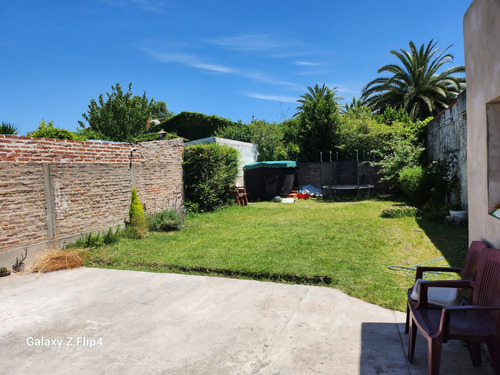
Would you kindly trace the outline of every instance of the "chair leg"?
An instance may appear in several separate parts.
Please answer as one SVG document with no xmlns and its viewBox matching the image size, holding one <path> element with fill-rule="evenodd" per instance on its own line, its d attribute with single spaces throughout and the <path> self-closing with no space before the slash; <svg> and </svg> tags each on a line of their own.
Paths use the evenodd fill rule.
<svg viewBox="0 0 500 375">
<path fill-rule="evenodd" d="M 487 342 L 487 346 L 491 362 L 496 374 L 500 374 L 500 339 L 497 339 L 493 338 Z"/>
<path fill-rule="evenodd" d="M 442 341 L 441 337 L 436 339 L 432 339 L 428 341 L 428 375 L 439 375 L 442 345 Z"/>
<path fill-rule="evenodd" d="M 410 313 L 408 303 L 407 304 L 406 317 L 405 328 L 405 332 L 403 333 L 408 334 L 409 330 L 409 317 Z"/>
<path fill-rule="evenodd" d="M 475 367 L 480 367 L 482 362 L 481 355 L 480 344 L 472 342 L 466 342 L 466 343 L 468 347 L 472 362 Z"/>
<path fill-rule="evenodd" d="M 411 364 L 412 360 L 413 362 L 415 347 L 417 332 L 417 328 L 413 321 L 412 317 L 409 317 L 409 333 L 408 354 L 408 360 Z"/>
</svg>

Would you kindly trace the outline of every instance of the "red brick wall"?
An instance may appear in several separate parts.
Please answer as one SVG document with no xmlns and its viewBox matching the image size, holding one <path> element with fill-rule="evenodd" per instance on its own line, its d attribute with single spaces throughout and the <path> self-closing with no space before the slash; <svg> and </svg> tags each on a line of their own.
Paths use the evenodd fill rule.
<svg viewBox="0 0 500 375">
<path fill-rule="evenodd" d="M 0 163 L 0 250 L 25 244 L 48 241 L 47 232 L 45 201 L 42 169 L 41 165 L 4 163 Z"/>
<path fill-rule="evenodd" d="M 60 241 L 73 236 L 104 229 L 124 223 L 128 216 L 132 185 L 136 186 L 139 198 L 147 211 L 152 212 L 181 204 L 183 199 L 182 186 L 182 154 L 184 146 L 181 139 L 140 143 L 136 144 L 61 140 L 0 135 L 0 255 L 7 250 L 46 243 L 48 247 L 52 239 L 49 223 L 52 219 L 53 235 Z"/>
</svg>

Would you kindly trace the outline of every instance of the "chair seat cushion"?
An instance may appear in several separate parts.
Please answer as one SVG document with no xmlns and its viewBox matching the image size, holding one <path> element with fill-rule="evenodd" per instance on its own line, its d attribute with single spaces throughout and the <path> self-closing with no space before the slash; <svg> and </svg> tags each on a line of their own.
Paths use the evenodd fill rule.
<svg viewBox="0 0 500 375">
<path fill-rule="evenodd" d="M 458 288 L 429 287 L 428 292 L 428 303 L 435 306 L 454 306 L 459 305 L 463 303 L 463 298 Z M 411 297 L 414 301 L 419 301 L 420 285 L 422 279 L 417 279 L 412 290 Z"/>
<path fill-rule="evenodd" d="M 489 315 L 486 313 L 475 313 L 464 311 L 452 311 L 450 320 L 449 339 L 460 339 L 467 336 L 470 341 L 471 336 L 484 337 L 491 335 L 495 335 L 495 330 Z M 414 310 L 413 313 L 416 323 L 432 336 L 438 333 L 442 311 L 437 309 L 424 309 L 420 310 Z"/>
</svg>

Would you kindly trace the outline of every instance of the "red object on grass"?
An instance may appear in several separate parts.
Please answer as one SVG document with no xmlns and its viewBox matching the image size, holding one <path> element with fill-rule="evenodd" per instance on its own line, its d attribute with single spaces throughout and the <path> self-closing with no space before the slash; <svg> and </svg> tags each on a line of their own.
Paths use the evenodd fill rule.
<svg viewBox="0 0 500 375">
<path fill-rule="evenodd" d="M 298 193 L 297 195 L 297 199 L 302 199 L 304 197 L 303 193 Z"/>
<path fill-rule="evenodd" d="M 307 199 L 306 200 L 310 198 L 310 195 L 307 193 L 306 192 L 303 196 L 303 199 Z"/>
</svg>

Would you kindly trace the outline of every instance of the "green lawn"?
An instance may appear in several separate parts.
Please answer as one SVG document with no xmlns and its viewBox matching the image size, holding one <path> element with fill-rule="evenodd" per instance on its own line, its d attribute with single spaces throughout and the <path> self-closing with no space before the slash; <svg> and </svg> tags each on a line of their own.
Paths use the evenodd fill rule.
<svg viewBox="0 0 500 375">
<path fill-rule="evenodd" d="M 301 201 L 290 204 L 264 202 L 242 207 L 234 206 L 218 212 L 189 216 L 183 231 L 171 233 L 151 233 L 147 238 L 140 240 L 122 239 L 119 243 L 98 248 L 89 252 L 87 266 L 159 272 L 177 272 L 216 275 L 300 283 L 310 283 L 337 288 L 355 297 L 386 307 L 399 310 L 405 310 L 406 290 L 413 281 L 403 273 L 389 270 L 387 265 L 399 265 L 408 266 L 435 258 L 465 246 L 467 242 L 467 229 L 463 227 L 454 227 L 421 219 L 409 218 L 386 219 L 380 217 L 380 212 L 395 202 L 371 200 L 356 202 L 340 202 L 328 203 L 313 200 Z M 436 264 L 462 265 L 466 252 L 463 251 L 454 257 Z"/>
</svg>

